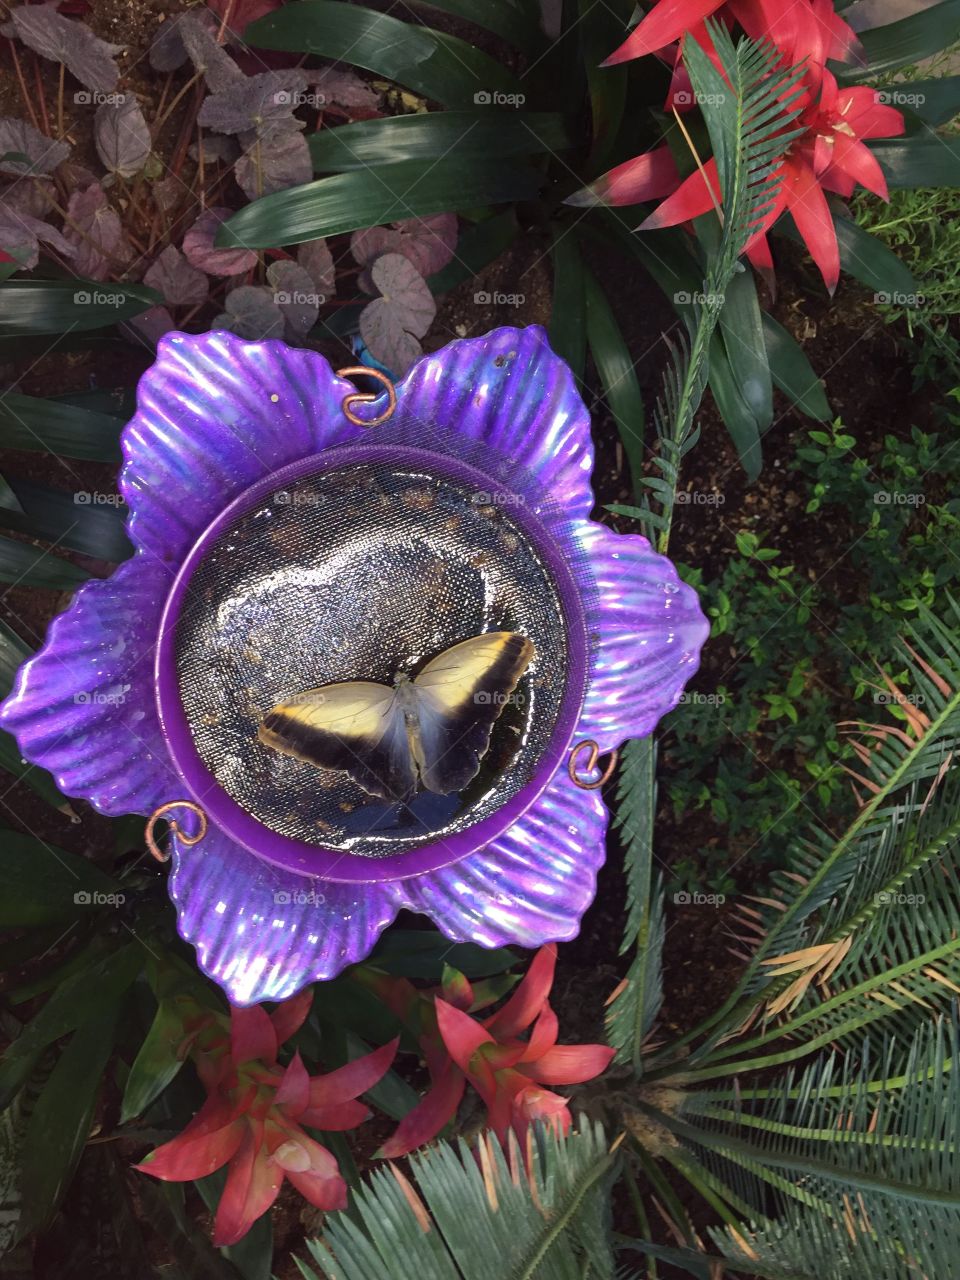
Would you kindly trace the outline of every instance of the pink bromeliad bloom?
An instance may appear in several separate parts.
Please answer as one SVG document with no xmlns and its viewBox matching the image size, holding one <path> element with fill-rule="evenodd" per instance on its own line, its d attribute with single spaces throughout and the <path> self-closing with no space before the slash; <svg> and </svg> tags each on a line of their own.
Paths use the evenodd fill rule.
<svg viewBox="0 0 960 1280">
<path fill-rule="evenodd" d="M 312 1004 L 313 990 L 306 990 L 268 1013 L 260 1006 L 232 1007 L 230 1021 L 210 1013 L 190 1029 L 190 1051 L 209 1097 L 181 1134 L 153 1152 L 135 1168 L 165 1181 L 193 1181 L 227 1165 L 227 1178 L 214 1223 L 214 1243 L 220 1247 L 237 1242 L 275 1201 L 286 1177 L 313 1206 L 326 1211 L 345 1208 L 348 1191 L 334 1156 L 300 1126 L 306 1125 L 327 1131 L 344 1131 L 354 1128 L 371 1114 L 356 1098 L 381 1080 L 397 1051 L 395 1041 L 328 1074 L 310 1077 L 298 1053 L 285 1068 L 278 1065 L 278 1049 L 300 1028 Z"/>
<path fill-rule="evenodd" d="M 453 974 L 432 998 L 403 980 L 378 979 L 371 985 L 417 1034 L 433 1083 L 419 1105 L 408 1114 L 378 1154 L 391 1158 L 404 1155 L 434 1138 L 456 1114 L 468 1082 L 477 1090 L 487 1109 L 487 1124 L 503 1143 L 511 1127 L 521 1139 L 534 1120 L 547 1121 L 565 1132 L 571 1123 L 568 1100 L 548 1086 L 579 1084 L 599 1076 L 611 1062 L 614 1050 L 601 1044 L 558 1046 L 558 1020 L 548 1001 L 556 964 L 556 947 L 552 944 L 539 950 L 522 982 L 501 1009 L 483 1021 L 470 1015 L 485 1002 L 462 974 Z"/>
<path fill-rule="evenodd" d="M 772 204 L 754 230 L 745 252 L 756 268 L 771 277 L 773 265 L 766 234 L 782 214 L 789 211 L 830 292 L 836 288 L 840 273 L 839 246 L 826 192 L 850 197 L 858 184 L 884 199 L 889 198 L 885 176 L 865 140 L 901 135 L 905 127 L 902 113 L 880 101 L 875 90 L 866 86 L 840 87 L 825 62 L 848 54 L 856 47 L 852 31 L 833 12 L 831 0 L 800 0 L 789 6 L 771 5 L 770 0 L 733 0 L 722 8 L 711 0 L 661 0 L 608 62 L 613 63 L 650 52 L 681 36 L 678 59 L 686 39 L 694 38 L 712 56 L 716 57 L 703 19 L 713 13 L 739 23 L 751 38 L 765 38 L 777 47 L 781 66 L 805 66 L 796 103 L 800 115 L 783 127 L 803 130 L 790 144 L 778 169 L 770 176 L 775 189 Z M 625 205 L 661 199 L 662 203 L 639 227 L 643 230 L 679 225 L 710 211 L 720 196 L 716 164 L 712 159 L 683 179 L 668 145 L 664 145 L 617 166 L 571 199 L 570 203 Z M 692 95 L 681 88 L 675 71 L 671 102 L 692 103 Z M 695 24 L 685 34 L 680 19 Z"/>
</svg>

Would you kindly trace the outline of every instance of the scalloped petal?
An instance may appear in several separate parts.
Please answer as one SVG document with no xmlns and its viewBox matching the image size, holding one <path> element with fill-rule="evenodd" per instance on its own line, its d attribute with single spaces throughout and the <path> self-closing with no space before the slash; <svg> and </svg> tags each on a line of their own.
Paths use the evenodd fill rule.
<svg viewBox="0 0 960 1280">
<path fill-rule="evenodd" d="M 594 502 L 590 482 L 593 458 L 589 416 L 568 366 L 552 350 L 542 326 L 497 329 L 478 339 L 457 340 L 417 362 L 398 387 L 398 429 L 413 418 L 421 447 L 455 452 L 484 470 L 497 463 L 487 451 L 496 451 L 502 461 L 501 480 L 517 492 L 526 490 L 534 506 L 547 501 L 562 509 L 566 517 L 587 516 Z"/>
<path fill-rule="evenodd" d="M 168 888 L 177 908 L 179 933 L 196 948 L 200 968 L 226 991 L 234 1005 L 246 1005 L 286 999 L 311 982 L 330 979 L 347 966 L 363 959 L 399 910 L 392 887 L 371 883 L 341 884 L 295 875 L 262 861 L 213 826 L 199 843 L 188 847 L 173 836 L 173 867 Z"/>
<path fill-rule="evenodd" d="M 696 591 L 681 581 L 671 560 L 653 550 L 647 539 L 639 535 L 621 535 L 593 522 L 575 522 L 572 533 L 595 574 L 595 593 L 585 596 L 588 631 L 594 646 L 586 695 L 576 737 L 594 739 L 604 753 L 620 746 L 625 739 L 649 735 L 662 717 L 678 703 L 684 687 L 699 667 L 700 651 L 709 634 L 709 625 L 701 609 Z"/>
<path fill-rule="evenodd" d="M 597 871 L 605 858 L 604 838 L 609 815 L 597 792 L 579 789 L 562 770 L 523 816 L 492 843 L 448 867 L 401 881 L 396 885 L 403 905 L 430 916 L 441 931 L 454 941 L 472 941 L 487 947 L 513 944 L 533 948 L 547 942 L 569 939 L 577 935 L 581 916 L 594 898 Z"/>
<path fill-rule="evenodd" d="M 156 361 L 139 381 L 137 413 L 125 428 L 121 439 L 124 461 L 119 484 L 131 512 L 127 531 L 135 546 L 149 549 L 169 563 L 176 563 L 219 512 L 245 488 L 277 468 L 330 446 L 358 439 L 365 433 L 342 416 L 341 401 L 355 387 L 334 375 L 327 361 L 312 351 L 292 348 L 279 341 L 244 342 L 230 334 L 214 331 L 199 335 L 169 334 L 159 343 Z"/>
<path fill-rule="evenodd" d="M 152 557 L 139 554 L 123 563 L 109 579 L 85 582 L 66 611 L 52 620 L 43 648 L 20 668 L 13 690 L 0 709 L 0 725 L 14 735 L 24 758 L 50 771 L 65 795 L 86 799 L 102 813 L 112 816 L 131 813 L 146 814 L 182 793 L 163 740 L 153 697 L 153 652 L 162 605 L 170 583 L 170 571 Z"/>
</svg>

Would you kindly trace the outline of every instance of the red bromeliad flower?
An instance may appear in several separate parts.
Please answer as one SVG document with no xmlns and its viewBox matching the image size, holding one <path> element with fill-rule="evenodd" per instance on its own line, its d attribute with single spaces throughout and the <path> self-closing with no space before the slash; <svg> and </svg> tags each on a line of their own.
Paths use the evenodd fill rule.
<svg viewBox="0 0 960 1280">
<path fill-rule="evenodd" d="M 712 16 L 732 26 L 736 22 L 754 40 L 767 38 L 787 54 L 800 48 L 811 61 L 822 65 L 827 58 L 845 61 L 861 57 L 862 51 L 856 33 L 834 10 L 833 0 L 792 0 L 791 4 L 779 0 L 659 0 L 612 55 L 601 65 L 610 66 L 660 51 L 691 33 L 704 45 L 705 19 Z"/>
<path fill-rule="evenodd" d="M 745 250 L 756 268 L 771 278 L 773 266 L 766 234 L 784 212 L 789 212 L 831 292 L 835 289 L 840 273 L 839 250 L 834 224 L 825 191 L 849 197 L 858 183 L 886 200 L 889 191 L 881 167 L 864 140 L 900 135 L 905 129 L 902 113 L 880 102 L 875 90 L 862 86 L 840 88 L 824 61 L 854 48 L 844 33 L 854 34 L 833 12 L 831 0 L 805 0 L 773 10 L 769 0 L 729 0 L 730 15 L 754 38 L 765 36 L 780 49 L 780 66 L 805 65 L 796 104 L 800 114 L 784 128 L 804 130 L 791 142 L 778 169 L 770 177 L 775 186 L 771 204 Z M 669 146 L 664 145 L 615 167 L 569 202 L 578 204 L 597 203 L 624 205 L 667 197 L 640 226 L 641 231 L 682 224 L 709 211 L 720 197 L 716 164 L 713 159 L 682 180 Z M 660 0 L 610 62 L 651 51 L 644 42 L 659 41 L 666 30 L 673 30 L 680 12 L 700 23 L 699 32 L 688 32 L 713 54 L 702 18 L 720 7 L 709 0 Z"/>
<path fill-rule="evenodd" d="M 418 1106 L 407 1115 L 379 1154 L 388 1157 L 402 1156 L 433 1139 L 455 1115 L 469 1080 L 486 1104 L 488 1123 L 502 1143 L 511 1127 L 521 1138 L 534 1120 L 546 1120 L 566 1132 L 571 1122 L 568 1100 L 543 1086 L 580 1084 L 604 1072 L 615 1050 L 603 1045 L 557 1046 L 558 1020 L 548 1001 L 556 963 L 556 947 L 552 944 L 539 950 L 522 982 L 500 1011 L 480 1022 L 467 1012 L 483 1006 L 464 975 L 454 974 L 432 999 L 401 980 L 374 980 L 374 986 L 408 1025 L 414 1021 L 431 1078 L 432 1086 Z M 520 1038 L 529 1029 L 529 1038 Z"/>
<path fill-rule="evenodd" d="M 182 1133 L 147 1156 L 136 1168 L 165 1181 L 189 1181 L 203 1177 L 226 1165 L 229 1171 L 214 1223 L 214 1243 L 219 1246 L 235 1244 L 274 1202 L 286 1177 L 313 1206 L 326 1211 L 346 1207 L 346 1186 L 333 1155 L 302 1129 L 301 1124 L 333 1132 L 353 1129 L 371 1113 L 357 1099 L 384 1075 L 396 1053 L 395 1041 L 326 1075 L 309 1076 L 298 1052 L 285 1069 L 278 1064 L 278 1048 L 300 1028 L 314 998 L 309 990 L 277 1006 L 269 1016 L 262 1007 L 232 1008 L 230 1020 L 208 1013 L 187 1026 L 189 1048 L 209 1097 Z"/>
</svg>

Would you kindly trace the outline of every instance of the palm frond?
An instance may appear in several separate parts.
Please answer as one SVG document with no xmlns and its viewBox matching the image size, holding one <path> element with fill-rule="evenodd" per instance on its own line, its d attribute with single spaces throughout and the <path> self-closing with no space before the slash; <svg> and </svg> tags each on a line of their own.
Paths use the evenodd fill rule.
<svg viewBox="0 0 960 1280">
<path fill-rule="evenodd" d="M 505 1152 L 490 1134 L 479 1138 L 475 1147 L 441 1142 L 410 1159 L 411 1180 L 393 1163 L 375 1171 L 355 1197 L 355 1207 L 363 1226 L 346 1212 L 329 1216 L 323 1240 L 307 1242 L 314 1262 L 328 1280 L 442 1280 L 581 1280 L 586 1274 L 597 1280 L 613 1280 L 615 1269 L 608 1230 L 609 1186 L 617 1158 L 600 1127 L 582 1120 L 580 1129 L 564 1138 L 542 1128 L 531 1134 L 525 1154 L 512 1136 Z"/>
<path fill-rule="evenodd" d="M 899 1279 L 954 1275 L 960 1242 L 960 1154 L 955 1133 L 960 1101 L 960 1030 L 955 1017 L 920 1026 L 908 1041 L 894 1037 L 864 1041 L 858 1053 L 825 1055 L 798 1075 L 791 1071 L 771 1087 L 692 1092 L 665 1121 L 721 1181 L 730 1178 L 758 1209 L 748 1230 L 712 1232 L 714 1240 L 731 1261 L 763 1265 L 762 1275 L 816 1276 L 821 1280 Z"/>
</svg>

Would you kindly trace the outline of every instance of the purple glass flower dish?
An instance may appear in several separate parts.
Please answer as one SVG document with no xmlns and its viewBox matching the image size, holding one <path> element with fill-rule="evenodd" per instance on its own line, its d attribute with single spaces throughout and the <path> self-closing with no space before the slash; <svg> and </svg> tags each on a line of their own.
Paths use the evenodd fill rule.
<svg viewBox="0 0 960 1280">
<path fill-rule="evenodd" d="M 0 715 L 26 759 L 51 771 L 63 791 L 108 815 L 170 813 L 171 890 L 181 934 L 197 949 L 200 966 L 239 1004 L 281 999 L 364 958 L 402 906 L 425 914 L 452 940 L 529 947 L 574 936 L 594 893 L 609 816 L 596 788 L 598 758 L 653 730 L 695 670 L 708 629 L 694 593 L 642 536 L 619 535 L 592 521 L 590 420 L 566 365 L 550 350 L 543 330 L 530 326 L 457 342 L 420 360 L 388 396 L 359 405 L 356 389 L 315 353 L 273 341 L 245 343 L 223 332 L 167 336 L 140 384 L 137 414 L 124 430 L 121 487 L 134 554 L 107 579 L 88 582 L 51 626 L 43 649 L 24 665 Z M 532 641 L 534 655 L 498 716 L 477 776 L 457 795 L 423 791 L 400 805 L 376 799 L 346 772 L 320 768 L 258 740 L 258 728 L 269 709 L 305 690 L 340 681 L 391 682 L 459 641 L 491 631 L 517 632 Z"/>
</svg>

